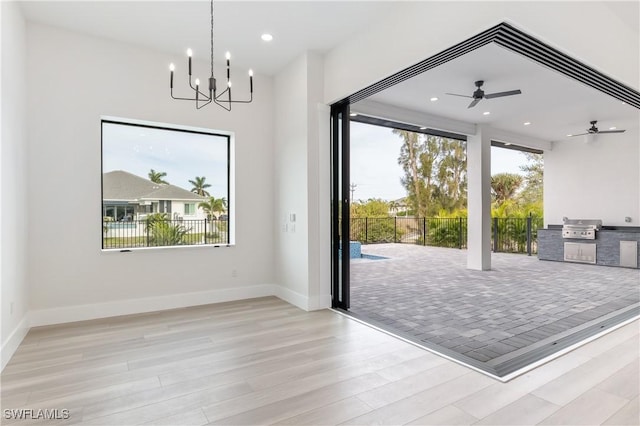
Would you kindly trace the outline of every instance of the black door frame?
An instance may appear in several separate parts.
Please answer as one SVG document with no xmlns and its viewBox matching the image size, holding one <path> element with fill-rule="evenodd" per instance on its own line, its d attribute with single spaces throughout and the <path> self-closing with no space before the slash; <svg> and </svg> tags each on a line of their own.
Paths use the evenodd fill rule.
<svg viewBox="0 0 640 426">
<path fill-rule="evenodd" d="M 349 254 L 350 234 L 350 200 L 348 196 L 350 179 L 350 112 L 349 103 L 339 103 L 331 106 L 331 191 L 332 213 L 331 227 L 332 231 L 332 307 L 348 310 L 350 304 L 350 258 Z"/>
</svg>

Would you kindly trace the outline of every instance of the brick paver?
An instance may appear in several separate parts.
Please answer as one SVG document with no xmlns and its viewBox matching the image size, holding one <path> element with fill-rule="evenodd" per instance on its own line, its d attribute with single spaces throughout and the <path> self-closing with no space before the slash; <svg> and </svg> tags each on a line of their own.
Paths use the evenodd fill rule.
<svg viewBox="0 0 640 426">
<path fill-rule="evenodd" d="M 363 245 L 362 253 L 387 257 L 382 260 L 355 259 L 351 263 L 351 311 L 412 336 L 421 341 L 433 343 L 483 362 L 499 357 L 640 301 L 640 271 L 631 269 L 559 262 L 539 261 L 536 257 L 517 254 L 492 253 L 492 271 L 475 271 L 466 269 L 466 250 L 400 244 Z"/>
</svg>

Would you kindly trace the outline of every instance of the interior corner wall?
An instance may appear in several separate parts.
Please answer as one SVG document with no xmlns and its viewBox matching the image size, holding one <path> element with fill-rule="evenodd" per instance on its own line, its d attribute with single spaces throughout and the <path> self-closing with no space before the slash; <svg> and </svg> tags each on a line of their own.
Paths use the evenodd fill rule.
<svg viewBox="0 0 640 426">
<path fill-rule="evenodd" d="M 622 134 L 589 136 L 572 141 L 555 142 L 553 149 L 544 153 L 544 214 L 545 224 L 562 224 L 562 217 L 577 219 L 601 219 L 606 226 L 640 226 L 640 150 L 638 128 L 640 114 L 635 128 Z M 632 222 L 625 222 L 625 217 L 630 217 Z M 575 149 L 578 143 L 580 149 Z"/>
<path fill-rule="evenodd" d="M 276 107 L 275 170 L 276 218 L 278 225 L 275 234 L 277 279 L 280 297 L 306 310 L 327 307 L 330 284 L 321 285 L 322 269 L 330 266 L 320 263 L 321 220 L 327 220 L 327 216 L 322 217 L 322 201 L 320 179 L 321 167 L 320 124 L 318 104 L 322 98 L 323 90 L 322 59 L 317 53 L 307 52 L 299 57 L 282 70 L 275 78 Z M 324 205 L 329 213 L 328 194 Z M 326 119 L 327 127 L 329 117 L 327 112 Z M 326 162 L 328 179 L 328 157 Z"/>
<path fill-rule="evenodd" d="M 640 85 L 640 42 L 637 28 L 632 28 L 613 12 L 608 1 L 544 1 L 500 1 L 488 2 L 466 1 L 426 1 L 422 2 L 399 2 L 394 8 L 394 12 L 381 21 L 373 23 L 366 30 L 354 35 L 341 45 L 327 53 L 325 57 L 325 102 L 330 104 L 469 38 L 493 26 L 505 21 L 621 82 L 637 89 Z M 597 26 L 585 25 L 585 22 L 598 22 Z"/>
<path fill-rule="evenodd" d="M 28 111 L 29 127 L 28 173 L 30 209 L 16 211 L 29 218 L 28 255 L 30 270 L 30 317 L 34 325 L 124 314 L 262 296 L 273 294 L 275 280 L 273 247 L 274 219 L 272 78 L 256 74 L 254 100 L 251 105 L 237 105 L 230 113 L 214 105 L 198 110 L 192 104 L 172 100 L 169 95 L 169 62 L 183 63 L 183 57 L 29 22 L 27 28 L 27 63 L 29 87 Z M 101 252 L 101 119 L 104 115 L 235 132 L 235 197 L 236 245 L 229 247 L 190 247 L 141 250 L 128 253 Z M 196 72 L 206 72 L 209 64 L 205 60 L 193 63 Z M 181 78 L 176 78 L 176 91 L 185 90 Z"/>
<path fill-rule="evenodd" d="M 1 358 L 0 370 L 4 367 L 28 330 L 27 320 L 28 304 L 28 286 L 26 252 L 27 235 L 29 234 L 28 210 L 29 204 L 25 189 L 28 181 L 26 162 L 27 130 L 26 99 L 27 84 L 26 75 L 26 24 L 16 2 L 0 2 L 1 26 L 1 70 L 0 93 L 1 104 L 0 185 L 0 272 Z"/>
</svg>

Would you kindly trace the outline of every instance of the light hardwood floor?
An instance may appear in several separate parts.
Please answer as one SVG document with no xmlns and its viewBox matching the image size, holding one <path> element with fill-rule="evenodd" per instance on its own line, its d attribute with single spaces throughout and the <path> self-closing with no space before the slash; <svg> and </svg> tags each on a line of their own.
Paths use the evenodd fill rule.
<svg viewBox="0 0 640 426">
<path fill-rule="evenodd" d="M 2 418 L 2 424 L 61 424 L 104 425 L 146 424 L 168 425 L 241 424 L 353 424 L 422 424 L 435 425 L 490 424 L 606 424 L 637 425 L 639 421 L 639 322 L 632 323 L 505 384 L 386 335 L 331 311 L 304 312 L 273 297 L 32 329 L 0 377 L 2 409 L 70 409 L 70 420 L 42 421 L 13 421 Z"/>
</svg>

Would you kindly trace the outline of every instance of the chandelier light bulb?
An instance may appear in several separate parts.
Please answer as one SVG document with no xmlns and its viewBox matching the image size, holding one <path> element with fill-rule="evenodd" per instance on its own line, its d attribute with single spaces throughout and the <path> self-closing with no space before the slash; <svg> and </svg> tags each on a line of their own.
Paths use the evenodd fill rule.
<svg viewBox="0 0 640 426">
<path fill-rule="evenodd" d="M 171 72 L 175 71 L 175 65 L 172 63 L 170 63 L 169 67 L 170 71 L 173 71 Z"/>
<path fill-rule="evenodd" d="M 231 88 L 232 84 L 230 80 L 228 83 L 228 87 Z"/>
<path fill-rule="evenodd" d="M 200 81 L 197 77 L 195 81 L 196 86 L 199 86 L 200 85 Z"/>
<path fill-rule="evenodd" d="M 187 55 L 188 57 L 192 57 L 193 53 L 192 49 L 190 48 L 188 48 L 187 51 Z"/>
<path fill-rule="evenodd" d="M 231 56 L 229 51 L 227 51 L 225 55 L 225 57 L 227 60 L 231 60 L 230 59 Z"/>
<path fill-rule="evenodd" d="M 253 77 L 253 70 L 250 69 L 248 73 L 250 77 Z"/>
</svg>

